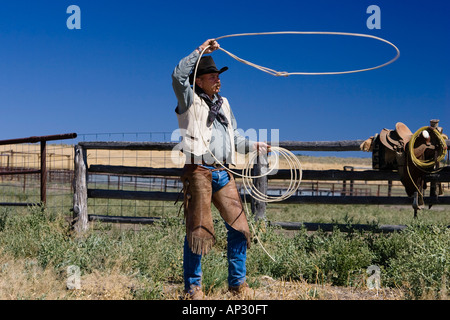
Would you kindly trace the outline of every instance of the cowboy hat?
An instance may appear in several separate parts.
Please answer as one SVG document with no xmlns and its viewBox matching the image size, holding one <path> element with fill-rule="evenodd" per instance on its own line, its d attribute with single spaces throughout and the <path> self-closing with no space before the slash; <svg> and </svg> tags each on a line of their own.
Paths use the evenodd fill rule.
<svg viewBox="0 0 450 320">
<path fill-rule="evenodd" d="M 197 70 L 196 76 L 198 77 L 205 74 L 215 73 L 219 73 L 220 74 L 228 70 L 228 67 L 224 67 L 219 70 L 217 68 L 213 59 L 211 56 L 203 56 L 200 60 Z M 194 71 L 190 74 L 189 79 L 190 83 L 193 84 L 194 72 Z"/>
</svg>

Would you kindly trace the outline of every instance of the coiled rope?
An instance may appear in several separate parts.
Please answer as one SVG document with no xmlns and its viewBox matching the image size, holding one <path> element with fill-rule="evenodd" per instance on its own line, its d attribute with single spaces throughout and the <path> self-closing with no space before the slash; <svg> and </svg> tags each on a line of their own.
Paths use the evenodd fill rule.
<svg viewBox="0 0 450 320">
<path fill-rule="evenodd" d="M 441 170 L 433 170 L 436 164 L 443 160 L 445 158 L 447 147 L 446 142 L 444 138 L 437 129 L 426 126 L 421 128 L 413 134 L 409 143 L 409 152 L 411 156 L 411 159 L 414 165 L 421 170 L 430 173 L 435 173 Z M 432 131 L 438 140 L 440 147 L 440 153 L 436 160 L 433 159 L 429 160 L 421 160 L 416 157 L 414 151 L 414 145 L 417 138 L 424 130 L 429 130 L 432 129 Z"/>
<path fill-rule="evenodd" d="M 436 173 L 443 169 L 442 168 L 435 170 L 436 164 L 443 160 L 445 157 L 447 149 L 446 141 L 442 135 L 437 129 L 426 126 L 416 131 L 412 136 L 408 146 L 408 149 L 412 162 L 415 166 L 417 168 L 423 172 L 428 173 Z M 437 157 L 436 160 L 432 159 L 428 160 L 421 160 L 416 157 L 414 152 L 414 148 L 415 142 L 418 136 L 425 130 L 431 130 L 436 137 L 439 141 L 440 149 L 440 153 Z M 406 164 L 407 172 L 410 180 L 421 197 L 424 197 L 420 189 L 416 184 L 413 179 L 409 169 L 408 163 Z M 406 158 L 408 162 L 409 160 L 408 155 Z"/>
</svg>

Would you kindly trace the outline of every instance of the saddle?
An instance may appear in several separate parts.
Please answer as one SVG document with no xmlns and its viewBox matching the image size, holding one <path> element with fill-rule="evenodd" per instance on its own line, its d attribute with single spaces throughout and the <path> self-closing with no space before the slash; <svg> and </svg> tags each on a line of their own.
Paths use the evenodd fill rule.
<svg viewBox="0 0 450 320">
<path fill-rule="evenodd" d="M 447 146 L 442 144 L 442 139 L 448 139 L 448 136 L 442 135 L 442 128 L 437 127 L 439 120 L 432 120 L 429 127 L 423 127 L 413 134 L 409 128 L 402 122 L 397 122 L 393 130 L 384 128 L 381 132 L 363 142 L 360 147 L 362 151 L 372 152 L 372 169 L 396 171 L 399 173 L 401 183 L 404 187 L 408 197 L 414 197 L 413 202 L 414 209 L 421 209 L 424 207 L 423 192 L 427 188 L 427 184 L 424 178 L 429 173 L 439 169 L 438 155 L 442 153 Z M 441 183 L 432 182 L 430 188 L 430 196 L 437 196 L 443 194 Z M 424 167 L 418 165 L 418 161 L 423 162 L 431 163 L 431 165 Z M 413 146 L 409 145 L 413 142 Z"/>
</svg>

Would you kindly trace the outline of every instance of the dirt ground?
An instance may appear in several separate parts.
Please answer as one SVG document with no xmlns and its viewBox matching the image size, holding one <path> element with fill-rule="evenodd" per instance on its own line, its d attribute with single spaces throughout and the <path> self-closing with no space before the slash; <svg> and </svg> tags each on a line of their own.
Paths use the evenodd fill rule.
<svg viewBox="0 0 450 320">
<path fill-rule="evenodd" d="M 260 286 L 254 290 L 254 296 L 248 298 L 251 300 L 404 300 L 404 295 L 400 290 L 388 288 L 372 289 L 365 287 L 358 288 L 348 287 L 342 287 L 327 285 L 309 284 L 302 281 L 283 281 L 275 280 L 267 276 L 263 276 L 258 279 Z M 205 300 L 231 300 L 236 299 L 225 288 L 221 290 L 217 290 L 213 293 L 205 292 Z M 182 292 L 182 286 L 178 284 L 174 285 L 170 285 L 164 286 L 164 294 L 167 299 L 172 300 L 180 299 Z"/>
</svg>

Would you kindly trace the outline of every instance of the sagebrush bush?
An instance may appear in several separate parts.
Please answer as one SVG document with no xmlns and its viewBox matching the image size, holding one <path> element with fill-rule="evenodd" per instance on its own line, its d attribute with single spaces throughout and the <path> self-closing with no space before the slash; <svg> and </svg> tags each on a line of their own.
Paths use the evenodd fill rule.
<svg viewBox="0 0 450 320">
<path fill-rule="evenodd" d="M 319 232 L 309 235 L 304 228 L 292 238 L 282 234 L 276 235 L 266 235 L 261 237 L 261 241 L 265 244 L 270 244 L 276 263 L 265 257 L 263 252 L 259 252 L 257 258 L 261 259 L 265 263 L 254 262 L 260 267 L 259 271 L 263 273 L 269 273 L 273 276 L 280 278 L 295 279 L 293 280 L 303 279 L 313 283 L 330 283 L 334 285 L 350 285 L 360 279 L 361 272 L 365 272 L 365 269 L 372 264 L 373 254 L 370 250 L 367 244 L 359 234 L 345 234 L 337 230 L 331 233 Z"/>
<path fill-rule="evenodd" d="M 330 236 L 324 237 L 323 245 L 314 248 L 318 266 L 320 270 L 324 273 L 328 282 L 334 285 L 343 286 L 355 284 L 361 278 L 368 266 L 372 265 L 373 255 L 363 237 L 358 234 L 352 233 L 348 235 L 336 230 Z"/>
<path fill-rule="evenodd" d="M 386 280 L 391 284 L 395 284 L 408 288 L 408 293 L 414 298 L 419 298 L 425 295 L 429 295 L 433 298 L 441 298 L 439 295 L 441 291 L 447 292 L 450 287 L 446 279 L 450 279 L 450 229 L 446 226 L 433 226 L 422 224 L 417 224 L 412 226 L 400 234 L 391 237 L 396 241 L 396 253 L 387 259 L 389 268 L 386 269 Z"/>
</svg>

